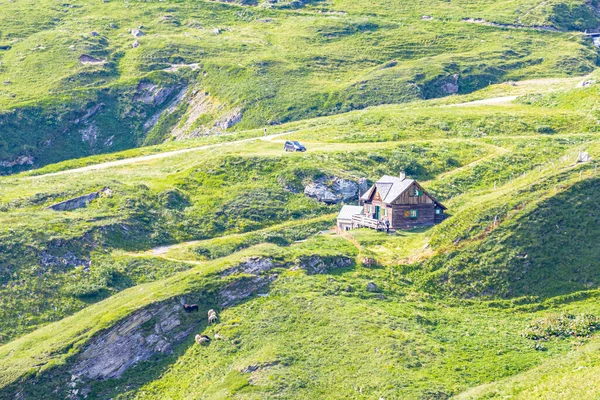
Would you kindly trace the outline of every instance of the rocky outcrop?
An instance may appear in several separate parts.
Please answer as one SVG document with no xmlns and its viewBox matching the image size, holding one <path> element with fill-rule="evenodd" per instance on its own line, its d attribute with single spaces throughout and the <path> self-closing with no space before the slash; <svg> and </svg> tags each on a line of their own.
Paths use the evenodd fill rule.
<svg viewBox="0 0 600 400">
<path fill-rule="evenodd" d="M 336 177 L 332 178 L 324 177 L 325 178 L 320 178 L 305 186 L 304 190 L 304 194 L 317 200 L 329 204 L 335 204 L 343 202 L 347 202 L 358 198 L 359 184 L 352 181 Z"/>
<path fill-rule="evenodd" d="M 85 65 L 86 64 L 92 64 L 90 65 L 99 64 L 103 64 L 105 61 L 103 59 L 99 59 L 91 56 L 87 54 L 81 54 L 78 59 L 81 63 Z"/>
<path fill-rule="evenodd" d="M 228 109 L 226 104 L 222 103 L 204 90 L 195 89 L 188 100 L 189 105 L 182 124 L 177 126 L 171 131 L 171 135 L 178 139 L 184 139 L 205 136 L 222 133 L 236 124 L 240 122 L 243 116 L 242 108 Z M 197 126 L 196 121 L 200 118 L 206 119 L 207 122 Z M 197 69 L 198 65 L 193 64 L 186 65 L 193 69 Z M 172 68 L 180 68 L 177 66 L 173 66 Z"/>
<path fill-rule="evenodd" d="M 82 142 L 87 143 L 92 147 L 94 147 L 100 134 L 98 127 L 94 124 L 93 123 L 78 131 L 79 132 L 81 136 Z"/>
<path fill-rule="evenodd" d="M 334 204 L 340 202 L 340 198 L 333 193 L 328 187 L 323 184 L 315 183 L 306 185 L 304 190 L 304 194 L 317 200 L 329 204 Z"/>
<path fill-rule="evenodd" d="M 359 192 L 358 195 L 359 197 L 365 193 L 367 192 L 370 187 L 367 178 L 360 178 L 358 181 L 358 188 Z"/>
<path fill-rule="evenodd" d="M 307 274 L 311 275 L 320 274 L 324 274 L 336 269 L 351 267 L 354 263 L 354 260 L 348 257 L 323 257 L 314 255 L 316 256 L 303 256 L 298 259 L 293 269 L 301 269 L 305 270 Z"/>
<path fill-rule="evenodd" d="M 149 358 L 158 353 L 167 354 L 172 352 L 173 345 L 180 342 L 191 334 L 193 329 L 182 325 L 180 317 L 181 308 L 179 304 L 171 303 L 136 312 L 124 321 L 95 338 L 77 358 L 75 364 L 70 373 L 77 377 L 84 377 L 88 379 L 101 379 L 118 378 L 128 369 L 134 365 Z"/>
<path fill-rule="evenodd" d="M 241 121 L 243 115 L 241 109 L 237 108 L 237 109 L 232 110 L 227 113 L 220 118 L 215 122 L 214 126 L 223 130 L 226 130 L 230 128 Z"/>
<path fill-rule="evenodd" d="M 49 209 L 56 211 L 69 211 L 77 209 L 86 207 L 89 203 L 102 195 L 110 196 L 113 192 L 108 188 L 101 189 L 102 190 L 85 195 L 73 198 L 48 206 L 48 210 Z"/>
<path fill-rule="evenodd" d="M 277 267 L 282 267 L 283 265 L 275 263 L 271 258 L 263 257 L 252 257 L 239 264 L 222 272 L 220 276 L 225 277 L 238 274 L 243 274 L 254 275 L 252 277 L 240 279 L 231 283 L 221 290 L 218 295 L 220 307 L 229 307 L 242 301 L 264 289 L 273 281 L 277 278 L 277 274 L 265 274 Z"/>
<path fill-rule="evenodd" d="M 243 273 L 257 275 L 271 270 L 281 265 L 275 264 L 272 259 L 268 258 L 260 257 L 251 257 L 251 258 L 232 268 L 225 270 L 220 276 L 226 276 Z"/>
<path fill-rule="evenodd" d="M 272 275 L 255 276 L 253 277 L 240 279 L 233 282 L 220 291 L 218 295 L 219 301 L 219 305 L 224 308 L 232 306 L 239 303 L 262 290 L 266 289 L 268 285 L 276 279 L 278 275 L 274 274 Z"/>
<path fill-rule="evenodd" d="M 174 91 L 176 88 L 172 86 L 167 87 L 163 87 L 153 83 L 143 82 L 137 86 L 137 92 L 134 98 L 135 101 L 150 105 L 156 106 L 164 103 Z"/>
<path fill-rule="evenodd" d="M 444 79 L 441 83 L 440 89 L 443 94 L 448 95 L 455 94 L 459 92 L 459 86 L 458 82 L 459 78 L 458 74 L 454 74 L 454 75 L 448 77 Z"/>
<path fill-rule="evenodd" d="M 15 159 L 10 161 L 6 160 L 0 161 L 0 167 L 11 168 L 17 166 L 29 165 L 33 165 L 35 161 L 35 158 L 31 156 L 20 156 Z"/>
<path fill-rule="evenodd" d="M 160 111 L 156 113 L 149 119 L 144 123 L 144 130 L 149 131 L 156 125 L 162 115 L 169 115 L 173 113 L 184 99 L 188 89 L 187 85 L 178 92 L 168 104 L 165 109 Z M 169 95 L 173 92 L 172 92 L 167 95 Z"/>
<path fill-rule="evenodd" d="M 43 251 L 40 255 L 39 261 L 41 265 L 45 268 L 57 268 L 61 269 L 83 267 L 84 271 L 88 271 L 91 265 L 91 260 L 86 258 L 80 258 L 76 256 L 73 252 L 69 251 L 62 255 L 58 256 L 51 253 L 47 251 Z"/>
</svg>

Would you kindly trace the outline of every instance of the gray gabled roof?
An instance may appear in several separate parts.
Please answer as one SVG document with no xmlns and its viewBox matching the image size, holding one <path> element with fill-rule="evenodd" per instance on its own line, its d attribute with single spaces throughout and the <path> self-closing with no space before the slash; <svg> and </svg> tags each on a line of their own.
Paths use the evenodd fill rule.
<svg viewBox="0 0 600 400">
<path fill-rule="evenodd" d="M 389 204 L 395 200 L 416 181 L 412 179 L 405 179 L 388 175 L 384 175 L 361 197 L 361 200 L 369 200 L 375 188 L 381 196 L 383 202 Z"/>
<path fill-rule="evenodd" d="M 341 210 L 337 218 L 340 219 L 351 220 L 353 215 L 358 215 L 363 213 L 363 206 L 344 205 Z"/>
<path fill-rule="evenodd" d="M 375 189 L 379 193 L 384 203 L 389 204 L 393 202 L 412 185 L 416 181 L 413 179 L 408 179 L 394 176 L 384 175 L 363 195 L 361 196 L 361 200 L 365 201 L 369 201 Z M 442 208 L 447 209 L 440 202 L 428 193 L 427 194 L 431 199 Z"/>
</svg>

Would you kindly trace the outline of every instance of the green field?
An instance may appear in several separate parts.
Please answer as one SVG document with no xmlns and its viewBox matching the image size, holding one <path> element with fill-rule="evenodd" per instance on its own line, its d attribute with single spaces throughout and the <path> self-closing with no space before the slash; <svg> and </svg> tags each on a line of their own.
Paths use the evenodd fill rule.
<svg viewBox="0 0 600 400">
<path fill-rule="evenodd" d="M 581 0 L 553 1 L 514 0 L 497 3 L 484 0 L 447 2 L 438 0 L 379 2 L 367 5 L 354 1 L 300 1 L 253 4 L 204 1 L 127 1 L 63 3 L 23 0 L 2 4 L 0 43 L 0 173 L 12 173 L 72 158 L 111 152 L 181 138 L 262 127 L 375 106 L 470 93 L 495 83 L 535 78 L 580 76 L 594 71 L 597 55 L 591 42 L 580 34 L 599 25 L 593 2 Z M 468 22 L 469 18 L 509 26 L 494 26 Z M 79 59 L 83 54 L 97 60 L 83 64 Z M 131 35 L 139 26 L 143 36 Z"/>
<path fill-rule="evenodd" d="M 368 4 L 354 0 L 257 2 L 161 1 L 64 2 L 19 0 L 0 4 L 0 84 L 0 127 L 0 399 L 318 399 L 533 399 L 598 398 L 600 314 L 600 179 L 599 88 L 596 47 L 582 33 L 600 26 L 596 2 L 577 0 L 436 1 L 376 1 Z M 415 179 L 448 207 L 448 219 L 434 227 L 387 234 L 363 229 L 340 235 L 331 232 L 341 204 L 324 204 L 304 194 L 305 187 L 316 182 L 376 180 L 382 175 L 403 173 Z M 69 211 L 52 211 L 52 204 L 102 190 L 87 206 Z M 305 154 L 282 151 L 285 140 L 300 140 L 309 149 Z M 81 64 L 79 55 L 86 54 L 104 62 Z M 217 323 L 207 324 L 208 309 L 218 311 Z M 210 336 L 210 344 L 196 344 L 195 334 Z M 199 312 L 185 313 L 182 304 L 198 304 Z M 588 152 L 592 160 L 578 163 L 581 152 Z M 129 30 L 140 28 L 144 35 L 135 38 Z"/>
</svg>

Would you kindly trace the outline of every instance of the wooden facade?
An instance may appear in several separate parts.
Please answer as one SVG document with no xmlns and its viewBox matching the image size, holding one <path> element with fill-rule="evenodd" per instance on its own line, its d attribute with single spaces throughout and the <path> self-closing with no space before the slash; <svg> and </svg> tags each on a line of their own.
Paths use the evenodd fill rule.
<svg viewBox="0 0 600 400">
<path fill-rule="evenodd" d="M 391 230 L 403 230 L 421 227 L 427 227 L 443 221 L 445 217 L 444 212 L 446 208 L 432 196 L 416 181 L 399 177 L 384 176 L 360 198 L 364 203 L 363 215 L 382 223 Z"/>
</svg>

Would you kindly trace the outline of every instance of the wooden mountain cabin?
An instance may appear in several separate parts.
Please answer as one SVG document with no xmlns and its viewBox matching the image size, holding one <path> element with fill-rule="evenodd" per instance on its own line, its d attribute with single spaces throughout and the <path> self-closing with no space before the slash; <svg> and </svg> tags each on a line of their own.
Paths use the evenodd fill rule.
<svg viewBox="0 0 600 400">
<path fill-rule="evenodd" d="M 345 230 L 366 227 L 379 230 L 388 230 L 393 231 L 432 226 L 444 220 L 446 207 L 429 194 L 416 180 L 408 179 L 403 175 L 399 177 L 384 175 L 366 192 L 360 198 L 364 205 L 361 210 L 353 206 L 347 206 L 342 210 L 344 215 L 340 214 L 343 220 L 338 220 L 338 230 Z M 348 213 L 352 213 L 350 228 L 348 222 Z"/>
</svg>

